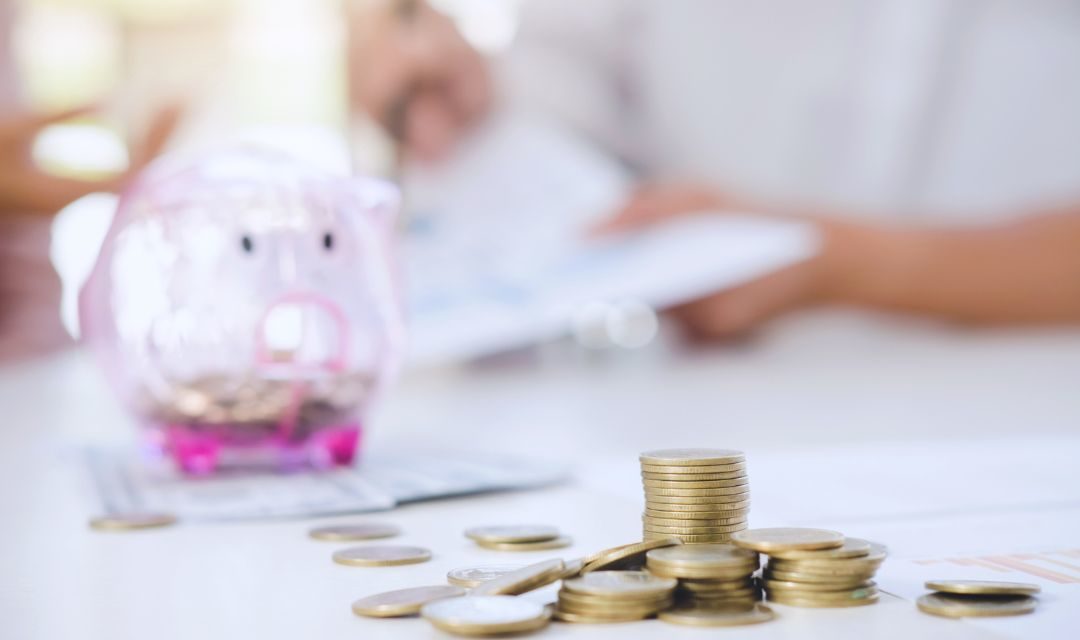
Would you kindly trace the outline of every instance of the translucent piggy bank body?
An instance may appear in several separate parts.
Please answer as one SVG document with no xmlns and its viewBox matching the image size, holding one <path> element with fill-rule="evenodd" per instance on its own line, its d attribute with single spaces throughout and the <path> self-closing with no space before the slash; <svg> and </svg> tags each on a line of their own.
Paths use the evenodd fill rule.
<svg viewBox="0 0 1080 640">
<path fill-rule="evenodd" d="M 92 273 L 80 295 L 80 321 L 83 336 L 98 353 L 113 384 L 162 447 L 188 473 L 208 473 L 223 465 L 326 466 L 350 464 L 358 448 L 364 411 L 399 359 L 403 330 L 401 298 L 397 280 L 394 223 L 399 198 L 395 187 L 381 181 L 330 176 L 283 155 L 241 148 L 184 163 L 155 164 L 125 193 Z"/>
</svg>

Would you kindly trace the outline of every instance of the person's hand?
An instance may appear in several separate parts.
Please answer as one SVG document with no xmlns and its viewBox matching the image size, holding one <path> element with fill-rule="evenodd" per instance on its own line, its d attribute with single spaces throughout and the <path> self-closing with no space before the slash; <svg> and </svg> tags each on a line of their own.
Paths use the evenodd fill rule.
<svg viewBox="0 0 1080 640">
<path fill-rule="evenodd" d="M 379 6 L 355 11 L 350 18 L 349 72 L 351 101 L 354 107 L 364 110 L 383 126 L 408 152 L 421 160 L 434 160 L 444 155 L 468 128 L 487 112 L 492 98 L 491 79 L 484 57 L 466 42 L 450 19 L 420 0 L 384 0 Z"/>
<path fill-rule="evenodd" d="M 107 180 L 80 180 L 50 175 L 35 165 L 32 156 L 32 146 L 37 135 L 46 127 L 87 113 L 91 110 L 87 108 L 46 115 L 27 113 L 12 115 L 0 115 L 0 213 L 37 214 L 52 215 L 75 200 L 91 193 L 103 191 L 118 191 L 134 173 L 140 170 L 161 152 L 175 128 L 180 116 L 180 107 L 169 107 L 157 114 L 143 139 L 131 149 L 129 168 L 124 174 Z"/>
<path fill-rule="evenodd" d="M 833 265 L 851 242 L 856 242 L 857 229 L 838 222 L 818 218 L 817 223 L 823 238 L 821 252 L 815 257 L 740 286 L 713 294 L 670 310 L 670 314 L 680 321 L 693 338 L 714 339 L 733 336 L 755 329 L 770 319 L 789 311 L 822 302 L 830 297 L 836 271 Z M 700 185 L 690 184 L 662 184 L 643 187 L 637 191 L 615 215 L 596 228 L 598 233 L 617 233 L 639 228 L 679 216 L 719 210 L 756 210 L 745 202 Z"/>
</svg>

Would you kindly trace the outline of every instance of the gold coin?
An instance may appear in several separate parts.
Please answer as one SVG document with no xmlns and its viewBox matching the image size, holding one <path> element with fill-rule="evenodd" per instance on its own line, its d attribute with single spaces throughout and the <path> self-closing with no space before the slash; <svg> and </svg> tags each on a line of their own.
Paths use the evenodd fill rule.
<svg viewBox="0 0 1080 640">
<path fill-rule="evenodd" d="M 679 567 L 657 566 L 649 566 L 648 571 L 654 575 L 662 577 L 675 578 L 680 580 L 691 579 L 727 581 L 743 580 L 750 576 L 757 568 L 750 566 L 742 568 L 719 569 L 713 568 L 708 569 Z"/>
<path fill-rule="evenodd" d="M 1038 601 L 1030 596 L 1008 596 L 976 597 L 943 593 L 934 593 L 921 596 L 917 601 L 917 606 L 921 611 L 935 615 L 954 618 L 967 617 L 986 617 L 1019 615 L 1034 612 Z"/>
<path fill-rule="evenodd" d="M 881 560 L 872 560 L 861 563 L 862 558 L 851 558 L 847 560 L 834 560 L 833 566 L 825 566 L 825 564 L 808 564 L 793 560 L 769 560 L 769 569 L 776 571 L 782 571 L 786 573 L 811 573 L 815 575 L 857 575 L 863 573 L 874 573 L 881 565 Z"/>
<path fill-rule="evenodd" d="M 791 549 L 782 549 L 769 552 L 771 558 L 798 560 L 825 559 L 844 559 L 869 556 L 872 551 L 881 553 L 885 553 L 885 548 L 881 545 L 857 538 L 845 538 L 842 546 L 830 549 L 809 550 Z"/>
<path fill-rule="evenodd" d="M 864 606 L 874 604 L 879 601 L 879 595 L 875 594 L 862 599 L 856 599 L 829 601 L 816 600 L 807 598 L 769 593 L 769 602 L 783 604 L 790 606 L 814 608 L 830 608 Z"/>
<path fill-rule="evenodd" d="M 314 528 L 309 531 L 309 536 L 317 540 L 339 542 L 375 539 L 397 536 L 401 533 L 400 528 L 394 525 L 379 523 L 368 523 L 364 524 L 342 525 L 333 525 Z"/>
<path fill-rule="evenodd" d="M 690 496 L 646 494 L 646 507 L 666 509 L 668 505 L 695 505 L 704 510 L 717 510 L 726 504 L 745 504 L 749 499 L 749 492 L 733 495 L 706 496 L 694 495 Z"/>
<path fill-rule="evenodd" d="M 643 479 L 643 486 L 647 488 L 656 489 L 715 489 L 739 487 L 747 487 L 748 483 L 748 479 L 707 480 L 709 481 L 679 481 L 661 480 Z"/>
<path fill-rule="evenodd" d="M 417 614 L 425 604 L 441 599 L 462 596 L 467 593 L 466 589 L 457 586 L 441 585 L 409 588 L 386 592 L 366 597 L 354 602 L 352 606 L 353 611 L 356 615 L 371 617 L 397 617 Z"/>
<path fill-rule="evenodd" d="M 89 526 L 93 529 L 101 531 L 119 531 L 166 527 L 176 523 L 177 519 L 170 514 L 145 512 L 130 512 L 128 513 L 118 513 L 95 517 L 89 521 Z"/>
<path fill-rule="evenodd" d="M 721 543 L 729 543 L 731 539 L 731 534 L 709 534 L 705 535 L 691 534 L 679 534 L 678 537 L 686 544 L 691 544 L 696 545 L 700 544 Z M 650 540 L 669 536 L 672 534 L 660 533 L 656 533 L 645 531 L 643 534 L 643 539 Z"/>
<path fill-rule="evenodd" d="M 747 521 L 747 517 L 745 514 L 733 517 L 706 519 L 676 518 L 662 517 L 658 517 L 645 513 L 642 518 L 644 524 L 672 527 L 702 527 L 726 526 L 737 524 L 744 525 Z"/>
<path fill-rule="evenodd" d="M 839 585 L 843 587 L 850 585 L 852 587 L 873 577 L 873 573 L 855 574 L 840 576 L 836 576 L 813 574 L 790 572 L 783 572 L 767 569 L 763 575 L 767 579 L 789 582 Z"/>
<path fill-rule="evenodd" d="M 656 576 L 644 571 L 595 571 L 563 582 L 563 589 L 569 592 L 585 595 L 593 595 L 619 597 L 654 595 L 660 596 L 672 593 L 677 585 L 677 580 Z"/>
<path fill-rule="evenodd" d="M 497 542 L 477 541 L 478 546 L 491 550 L 504 551 L 533 551 L 550 550 L 562 548 L 570 546 L 573 542 L 571 537 L 563 536 L 552 539 L 534 542 L 504 543 Z"/>
<path fill-rule="evenodd" d="M 539 630 L 547 625 L 551 616 L 551 610 L 540 604 L 527 599 L 510 596 L 470 596 L 439 600 L 423 606 L 420 614 L 436 627 L 451 634 L 470 636 L 484 636 L 517 633 Z"/>
<path fill-rule="evenodd" d="M 554 611 L 554 618 L 559 621 L 571 623 L 586 623 L 607 624 L 625 622 L 631 622 L 644 619 L 649 616 L 632 614 L 626 614 L 606 616 L 597 615 L 593 614 L 589 615 L 575 613 L 556 608 Z"/>
<path fill-rule="evenodd" d="M 741 523 L 729 525 L 713 526 L 674 526 L 656 525 L 647 521 L 644 525 L 644 530 L 651 533 L 665 533 L 675 535 L 707 535 L 721 533 L 731 533 L 740 531 L 746 529 L 746 523 Z"/>
<path fill-rule="evenodd" d="M 757 568 L 759 561 L 758 553 L 725 544 L 708 544 L 710 545 L 676 546 L 649 551 L 646 555 L 648 568 L 661 567 L 699 569 L 739 569 L 749 566 Z"/>
<path fill-rule="evenodd" d="M 1027 583 L 996 581 L 966 580 L 934 580 L 925 583 L 926 588 L 939 592 L 964 595 L 1028 595 L 1040 593 L 1041 589 L 1039 585 Z"/>
<path fill-rule="evenodd" d="M 641 471 L 642 481 L 665 482 L 691 482 L 712 481 L 716 482 L 727 481 L 749 481 L 749 476 L 745 470 L 735 470 L 726 472 L 676 473 L 649 471 Z"/>
<path fill-rule="evenodd" d="M 498 564 L 454 569 L 447 573 L 447 579 L 450 584 L 473 589 L 483 583 L 520 569 L 526 565 L 514 564 Z"/>
<path fill-rule="evenodd" d="M 741 451 L 722 449 L 692 448 L 678 448 L 643 452 L 638 458 L 643 465 L 658 466 L 673 466 L 677 467 L 711 465 L 722 465 L 743 462 L 745 461 L 745 454 Z"/>
<path fill-rule="evenodd" d="M 664 464 L 642 464 L 642 473 L 657 474 L 674 474 L 683 475 L 710 474 L 727 474 L 746 471 L 746 461 L 738 462 L 730 462 L 723 464 L 696 464 L 692 465 Z"/>
<path fill-rule="evenodd" d="M 828 592 L 843 591 L 858 588 L 867 588 L 877 586 L 872 580 L 865 580 L 858 583 L 847 583 L 842 585 L 838 585 L 831 583 L 810 583 L 785 581 L 769 579 L 764 579 L 763 584 L 766 590 L 808 592 Z"/>
<path fill-rule="evenodd" d="M 678 588 L 690 591 L 737 591 L 749 588 L 755 588 L 755 583 L 749 574 L 745 577 L 741 577 L 733 580 L 695 579 L 680 579 Z"/>
<path fill-rule="evenodd" d="M 603 606 L 581 606 L 561 599 L 558 604 L 558 609 L 565 612 L 581 615 L 605 617 L 609 616 L 624 617 L 634 617 L 638 619 L 643 619 L 654 615 L 659 611 L 672 607 L 674 603 L 673 599 L 669 598 L 665 601 L 652 603 L 647 606 L 633 606 L 617 601 L 609 601 Z"/>
<path fill-rule="evenodd" d="M 560 579 L 565 569 L 565 563 L 560 559 L 552 559 L 529 565 L 484 582 L 473 589 L 472 594 L 478 596 L 517 595 L 543 587 Z"/>
<path fill-rule="evenodd" d="M 672 598 L 673 594 L 669 592 L 656 593 L 648 592 L 643 594 L 629 593 L 606 594 L 602 595 L 577 593 L 563 588 L 558 593 L 559 603 L 572 603 L 581 607 L 595 606 L 600 607 L 625 605 L 638 607 L 655 606 Z"/>
<path fill-rule="evenodd" d="M 669 517 L 696 517 L 707 518 L 716 516 L 721 517 L 728 517 L 735 514 L 744 514 L 749 512 L 750 502 L 746 501 L 727 503 L 701 504 L 659 503 L 651 501 L 646 504 L 646 512 L 667 512 L 673 514 Z M 673 515 L 675 514 L 687 514 L 685 515 Z M 728 512 L 733 512 L 730 516 Z"/>
<path fill-rule="evenodd" d="M 363 566 L 367 567 L 380 566 L 391 566 L 421 563 L 429 560 L 432 556 L 431 552 L 424 548 L 409 546 L 357 546 L 336 551 L 333 555 L 334 562 L 349 566 Z"/>
<path fill-rule="evenodd" d="M 500 525 L 469 528 L 465 532 L 466 537 L 480 543 L 517 543 L 538 542 L 551 540 L 559 537 L 559 530 L 555 527 L 543 525 Z"/>
<path fill-rule="evenodd" d="M 733 543 L 741 547 L 768 553 L 775 550 L 796 549 L 828 549 L 842 546 L 844 537 L 841 533 L 822 529 L 798 528 L 766 528 L 747 530 L 740 532 L 732 537 Z"/>
<path fill-rule="evenodd" d="M 582 569 L 582 573 L 589 573 L 597 570 L 614 568 L 633 563 L 642 563 L 647 552 L 654 549 L 682 544 L 681 539 L 670 537 L 661 539 L 647 541 L 616 547 L 602 552 L 597 556 Z"/>
<path fill-rule="evenodd" d="M 718 496 L 748 496 L 750 492 L 747 485 L 740 485 L 742 486 L 711 488 L 668 488 L 644 487 L 644 493 L 647 499 L 656 496 L 686 497 L 705 496 L 709 497 Z"/>
<path fill-rule="evenodd" d="M 604 549 L 585 556 L 584 560 L 586 565 L 611 552 L 627 547 L 631 546 L 638 543 L 626 543 L 628 544 L 621 545 L 607 549 Z"/>
<path fill-rule="evenodd" d="M 698 599 L 715 601 L 728 600 L 756 599 L 760 593 L 755 587 L 745 587 L 735 590 L 724 590 L 688 589 L 680 585 L 679 595 Z"/>
<path fill-rule="evenodd" d="M 878 591 L 876 587 L 860 588 L 839 591 L 810 591 L 776 590 L 767 592 L 770 600 L 776 598 L 798 598 L 810 601 L 827 603 L 836 602 L 845 602 L 849 600 L 859 600 L 877 597 Z"/>
<path fill-rule="evenodd" d="M 658 615 L 659 619 L 665 622 L 686 626 L 709 627 L 740 626 L 760 623 L 769 621 L 775 618 L 774 612 L 764 604 L 755 604 L 748 609 L 739 607 L 712 609 L 678 609 L 662 612 Z"/>
</svg>

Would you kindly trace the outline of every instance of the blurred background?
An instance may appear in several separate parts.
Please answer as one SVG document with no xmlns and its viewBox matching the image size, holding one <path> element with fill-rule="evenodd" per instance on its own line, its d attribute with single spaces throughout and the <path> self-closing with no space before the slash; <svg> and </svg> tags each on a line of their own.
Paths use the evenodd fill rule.
<svg viewBox="0 0 1080 640">
<path fill-rule="evenodd" d="M 562 2 L 490 0 L 4 0 L 4 105 L 8 121 L 93 107 L 54 121 L 28 123 L 7 142 L 17 157 L 26 137 L 33 171 L 86 184 L 19 181 L 27 190 L 59 193 L 27 222 L 20 199 L 6 206 L 0 331 L 12 356 L 38 352 L 65 339 L 52 319 L 58 279 L 42 262 L 52 227 L 52 262 L 67 286 L 67 332 L 73 332 L 73 295 L 93 260 L 114 200 L 93 200 L 52 224 L 50 217 L 88 193 L 115 192 L 146 162 L 164 150 L 204 149 L 238 137 L 260 137 L 339 170 L 390 176 L 403 184 L 407 203 L 404 223 L 414 334 L 420 361 L 456 361 L 506 351 L 569 333 L 585 348 L 642 347 L 658 336 L 662 309 L 693 337 L 726 338 L 758 329 L 774 317 L 810 306 L 844 304 L 978 323 L 1074 323 L 1080 314 L 1067 292 L 1077 266 L 1076 204 L 1080 198 L 1080 12 L 1074 2 L 875 1 L 774 2 L 596 2 L 585 10 Z M 563 267 L 596 257 L 582 240 L 593 229 L 635 230 L 700 211 L 751 214 L 736 225 L 713 229 L 693 252 L 686 237 L 706 237 L 701 228 L 622 252 L 616 265 L 575 292 Z M 509 312 L 499 294 L 475 291 L 493 272 L 501 288 L 542 301 Z"/>
</svg>

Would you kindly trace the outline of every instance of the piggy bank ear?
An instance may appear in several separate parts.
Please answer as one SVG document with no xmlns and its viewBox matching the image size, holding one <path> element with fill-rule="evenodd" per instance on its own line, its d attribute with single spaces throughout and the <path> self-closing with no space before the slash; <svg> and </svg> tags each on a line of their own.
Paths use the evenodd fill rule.
<svg viewBox="0 0 1080 640">
<path fill-rule="evenodd" d="M 350 179 L 350 190 L 362 210 L 367 214 L 372 216 L 381 223 L 392 225 L 399 211 L 401 203 L 401 196 L 398 187 L 391 182 L 375 178 L 362 177 Z"/>
</svg>

